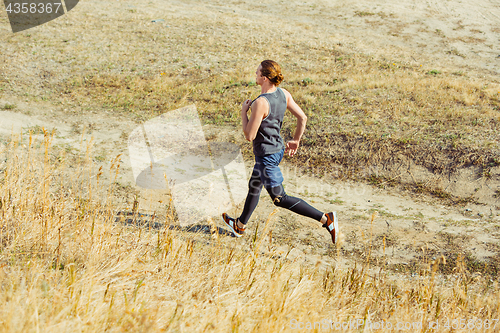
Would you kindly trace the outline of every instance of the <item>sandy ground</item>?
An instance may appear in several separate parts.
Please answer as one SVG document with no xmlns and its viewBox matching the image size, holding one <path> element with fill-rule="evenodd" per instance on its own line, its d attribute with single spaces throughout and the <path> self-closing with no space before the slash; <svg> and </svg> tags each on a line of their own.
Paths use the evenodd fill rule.
<svg viewBox="0 0 500 333">
<path fill-rule="evenodd" d="M 193 1 L 170 1 L 167 6 L 161 2 L 152 2 L 138 9 L 151 13 L 151 17 L 167 20 L 163 25 L 168 25 L 168 17 L 206 15 L 230 17 L 230 20 L 285 21 L 288 29 L 313 31 L 318 43 L 325 39 L 334 40 L 358 52 L 425 65 L 426 67 L 488 77 L 497 80 L 500 73 L 500 3 L 488 0 L 436 1 L 352 1 L 348 3 L 340 1 L 281 1 L 259 2 L 242 0 L 201 2 Z M 264 241 L 263 250 L 285 253 L 295 248 L 288 256 L 297 260 L 330 262 L 335 260 L 348 265 L 351 257 L 371 246 L 375 257 L 387 264 L 407 264 L 427 251 L 435 257 L 448 251 L 462 249 L 481 259 L 498 256 L 500 232 L 498 226 L 500 222 L 493 206 L 446 207 L 433 199 L 377 188 L 364 184 L 353 184 L 331 179 L 320 180 L 303 176 L 301 171 L 292 170 L 284 163 L 285 184 L 289 194 L 302 197 L 322 211 L 338 210 L 341 228 L 345 236 L 340 258 L 335 256 L 335 251 L 325 230 L 317 223 L 282 210 L 272 216 L 271 235 Z M 118 182 L 134 185 L 126 144 L 129 133 L 138 125 L 132 121 L 100 112 L 92 116 L 69 113 L 62 107 L 55 107 L 48 103 L 28 104 L 16 97 L 0 95 L 0 106 L 9 103 L 18 105 L 15 111 L 0 111 L 0 132 L 4 144 L 10 135 L 41 127 L 58 130 L 53 144 L 81 149 L 93 138 L 93 150 L 102 158 L 98 163 L 108 167 L 111 159 L 121 153 L 124 168 Z M 88 8 L 117 10 L 140 7 L 136 2 L 121 1 L 82 1 L 69 15 L 92 11 Z M 261 227 L 274 208 L 265 191 L 248 230 L 251 235 L 257 224 Z M 151 198 L 159 194 L 136 188 L 142 195 L 141 207 L 148 211 L 157 209 Z M 4 16 L 0 33 L 11 33 Z M 221 128 L 205 127 L 206 132 L 221 133 Z M 247 173 L 251 171 L 251 165 L 247 163 Z M 250 144 L 240 138 L 240 144 Z"/>
<path fill-rule="evenodd" d="M 395 56 L 416 64 L 425 64 L 429 61 L 437 66 L 451 67 L 458 71 L 467 71 L 471 69 L 481 69 L 494 76 L 499 74 L 500 66 L 500 4 L 495 1 L 417 1 L 404 0 L 400 1 L 352 1 L 348 3 L 337 1 L 319 1 L 317 7 L 310 5 L 306 15 L 302 16 L 296 11 L 288 13 L 293 19 L 305 21 L 326 34 L 335 36 L 342 43 L 348 44 L 367 54 L 383 55 L 389 58 Z M 304 2 L 296 2 L 301 4 L 305 6 Z"/>
<path fill-rule="evenodd" d="M 272 1 L 266 2 L 240 1 L 200 3 L 196 1 L 174 2 L 168 14 L 192 16 L 193 10 L 198 10 L 200 14 L 217 16 L 233 12 L 232 17 L 236 19 L 251 20 L 286 23 L 299 34 L 302 29 L 314 33 L 314 39 L 319 43 L 324 40 L 333 40 L 351 47 L 358 52 L 402 60 L 413 63 L 450 69 L 468 74 L 479 69 L 480 74 L 494 77 L 500 75 L 500 3 L 491 0 L 417 1 L 406 0 L 398 1 L 324 1 Z M 158 11 L 157 16 L 162 17 L 162 12 Z M 159 10 L 161 5 L 155 4 Z"/>
<path fill-rule="evenodd" d="M 451 68 L 457 71 L 467 72 L 479 69 L 483 75 L 497 76 L 500 72 L 500 4 L 495 1 L 486 0 L 474 1 L 463 0 L 447 1 L 413 1 L 409 0 L 395 1 L 323 1 L 273 1 L 256 3 L 252 1 L 210 2 L 203 5 L 196 1 L 184 2 L 186 9 L 177 1 L 174 7 L 176 13 L 188 15 L 184 10 L 191 10 L 193 6 L 202 12 L 214 15 L 233 11 L 233 16 L 251 20 L 257 17 L 261 20 L 285 22 L 299 30 L 313 31 L 318 44 L 323 40 L 333 39 L 362 53 L 406 60 L 411 63 L 437 66 L 439 68 Z"/>
</svg>

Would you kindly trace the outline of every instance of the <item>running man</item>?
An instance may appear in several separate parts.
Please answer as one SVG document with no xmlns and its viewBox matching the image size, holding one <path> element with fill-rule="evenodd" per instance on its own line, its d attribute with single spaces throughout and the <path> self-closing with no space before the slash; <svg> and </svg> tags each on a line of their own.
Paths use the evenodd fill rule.
<svg viewBox="0 0 500 333">
<path fill-rule="evenodd" d="M 256 82 L 261 88 L 261 93 L 253 102 L 249 99 L 243 102 L 241 113 L 243 131 L 246 139 L 253 142 L 253 150 L 256 162 L 249 182 L 249 189 L 243 211 L 239 217 L 235 219 L 223 212 L 222 217 L 236 237 L 240 237 L 245 233 L 246 225 L 258 202 L 262 187 L 265 187 L 271 198 L 276 206 L 285 208 L 301 215 L 309 217 L 321 223 L 331 235 L 333 244 L 337 243 L 339 232 L 337 217 L 335 212 L 324 213 L 311 206 L 303 200 L 286 194 L 282 185 L 283 178 L 279 165 L 286 150 L 291 157 L 298 151 L 300 141 L 305 129 L 307 118 L 301 108 L 297 105 L 288 91 L 277 86 L 284 80 L 280 66 L 273 60 L 265 60 L 259 66 L 256 72 Z M 297 127 L 293 139 L 287 142 L 286 149 L 280 132 L 284 115 L 287 108 L 297 119 Z M 251 113 L 250 120 L 247 116 L 247 112 L 251 106 Z"/>
</svg>

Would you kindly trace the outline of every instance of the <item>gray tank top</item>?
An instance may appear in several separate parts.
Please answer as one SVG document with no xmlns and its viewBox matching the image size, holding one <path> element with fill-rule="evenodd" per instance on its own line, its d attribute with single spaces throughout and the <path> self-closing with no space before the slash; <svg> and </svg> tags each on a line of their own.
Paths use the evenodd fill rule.
<svg viewBox="0 0 500 333">
<path fill-rule="evenodd" d="M 278 87 L 274 92 L 262 94 L 256 98 L 263 97 L 269 102 L 269 114 L 262 121 L 257 133 L 256 137 L 253 141 L 253 151 L 256 156 L 262 156 L 279 152 L 286 147 L 280 134 L 281 128 L 285 112 L 287 108 L 287 103 L 285 93 Z"/>
</svg>

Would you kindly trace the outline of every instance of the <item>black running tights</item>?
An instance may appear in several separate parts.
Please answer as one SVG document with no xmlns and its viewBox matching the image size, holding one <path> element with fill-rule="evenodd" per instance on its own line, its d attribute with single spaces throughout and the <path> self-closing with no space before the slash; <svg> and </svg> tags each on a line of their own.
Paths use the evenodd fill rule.
<svg viewBox="0 0 500 333">
<path fill-rule="evenodd" d="M 324 214 L 301 199 L 287 195 L 282 185 L 278 186 L 266 189 L 271 197 L 271 198 L 276 206 L 288 209 L 303 216 L 309 217 L 320 222 Z M 260 195 L 263 186 L 258 172 L 253 172 L 249 182 L 249 190 L 245 202 L 243 211 L 239 218 L 241 223 L 246 224 L 258 204 Z"/>
</svg>

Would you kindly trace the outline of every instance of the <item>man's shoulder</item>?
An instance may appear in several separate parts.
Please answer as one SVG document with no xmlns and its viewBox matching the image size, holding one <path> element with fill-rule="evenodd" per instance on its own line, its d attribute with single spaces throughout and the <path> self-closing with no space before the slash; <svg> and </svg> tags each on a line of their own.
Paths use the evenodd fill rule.
<svg viewBox="0 0 500 333">
<path fill-rule="evenodd" d="M 258 97 L 253 101 L 252 106 L 256 105 L 257 106 L 263 106 L 268 105 L 268 101 L 266 97 L 261 95 L 261 96 Z"/>
<path fill-rule="evenodd" d="M 288 100 L 289 97 L 291 97 L 290 91 L 289 93 L 286 89 L 283 88 L 280 88 L 283 92 Z"/>
<path fill-rule="evenodd" d="M 285 100 L 287 105 L 287 107 L 289 103 L 292 98 L 291 94 L 286 89 L 282 88 L 280 88 L 282 91 L 285 97 Z"/>
<path fill-rule="evenodd" d="M 251 106 L 251 107 L 252 112 L 261 113 L 264 117 L 268 114 L 269 106 L 270 108 L 269 102 L 265 96 L 258 96 L 253 102 Z"/>
</svg>

